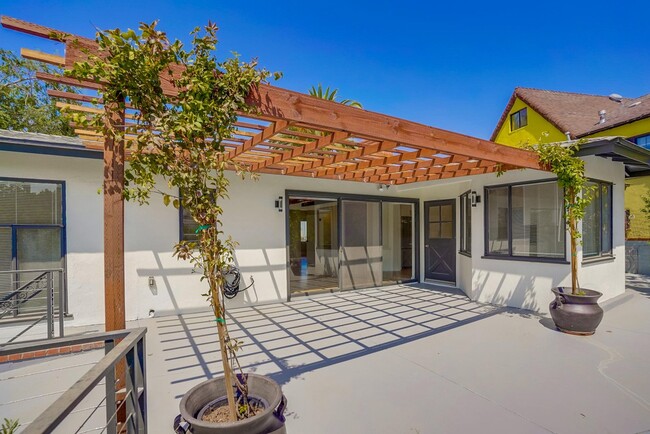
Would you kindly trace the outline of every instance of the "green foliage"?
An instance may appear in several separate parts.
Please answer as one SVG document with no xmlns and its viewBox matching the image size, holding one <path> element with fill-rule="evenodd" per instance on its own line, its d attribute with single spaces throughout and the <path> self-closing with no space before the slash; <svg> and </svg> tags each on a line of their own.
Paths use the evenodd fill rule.
<svg viewBox="0 0 650 434">
<path fill-rule="evenodd" d="M 351 106 L 351 107 L 362 108 L 362 104 L 354 100 L 349 99 L 345 99 L 341 101 L 337 101 L 337 97 L 338 89 L 329 90 L 330 88 L 323 89 L 321 84 L 318 84 L 318 86 L 312 86 L 309 91 L 309 95 L 322 99 L 342 103 L 340 104 Z"/>
<path fill-rule="evenodd" d="M 573 294 L 578 294 L 577 281 L 576 251 L 575 246 L 581 235 L 578 229 L 578 224 L 584 217 L 586 209 L 592 199 L 594 187 L 587 185 L 588 180 L 585 174 L 584 161 L 574 155 L 584 141 L 579 141 L 568 145 L 553 143 L 524 144 L 524 148 L 534 151 L 538 154 L 541 165 L 549 170 L 557 176 L 558 184 L 564 191 L 564 207 L 565 219 L 571 240 L 572 288 Z"/>
<path fill-rule="evenodd" d="M 0 129 L 4 129 L 70 136 L 74 135 L 74 131 L 69 125 L 67 120 L 56 107 L 55 103 L 47 94 L 48 89 L 62 90 L 71 92 L 75 91 L 71 87 L 54 84 L 47 84 L 35 78 L 37 72 L 56 73 L 57 69 L 38 62 L 24 59 L 7 50 L 0 49 Z"/>
<path fill-rule="evenodd" d="M 228 197 L 229 181 L 224 172 L 230 168 L 243 176 L 247 170 L 228 158 L 222 141 L 232 135 L 239 113 L 250 113 L 253 109 L 247 105 L 246 98 L 251 88 L 271 76 L 268 71 L 258 69 L 256 61 L 242 62 L 237 55 L 224 61 L 217 60 L 213 54 L 217 44 L 217 26 L 210 23 L 202 29 L 196 28 L 192 33 L 192 44 L 187 50 L 179 40 L 170 41 L 164 32 L 159 31 L 154 24 L 140 24 L 139 31 L 115 29 L 98 33 L 99 55 L 90 54 L 87 61 L 78 63 L 66 74 L 75 78 L 106 83 L 102 93 L 108 117 L 117 121 L 108 123 L 102 115 L 75 114 L 75 122 L 93 128 L 105 136 L 125 141 L 131 153 L 125 172 L 125 199 L 147 204 L 153 192 L 160 194 L 165 205 L 181 206 L 188 211 L 199 227 L 197 242 L 181 241 L 175 245 L 174 255 L 180 259 L 188 260 L 209 284 L 209 291 L 206 295 L 217 319 L 225 371 L 229 371 L 228 362 L 236 363 L 235 352 L 241 347 L 241 342 L 230 339 L 225 330 L 225 309 L 223 295 L 224 272 L 233 259 L 235 243 L 222 229 L 222 200 Z M 134 110 L 134 119 L 124 126 L 118 115 L 126 106 L 127 101 Z M 165 191 L 158 190 L 157 184 L 161 179 L 165 181 L 169 189 Z"/>
<path fill-rule="evenodd" d="M 165 205 L 184 206 L 198 224 L 207 227 L 202 231 L 199 243 L 180 242 L 174 251 L 179 258 L 188 259 L 205 272 L 214 271 L 231 259 L 232 241 L 222 240 L 220 199 L 226 198 L 229 182 L 224 173 L 225 169 L 236 169 L 241 175 L 244 169 L 226 158 L 222 140 L 231 136 L 238 113 L 251 111 L 244 101 L 251 87 L 270 76 L 266 70 L 257 70 L 257 62 L 242 63 L 237 56 L 220 62 L 213 55 L 217 42 L 215 24 L 210 24 L 202 31 L 197 28 L 192 33 L 192 47 L 186 50 L 180 41 L 171 41 L 153 24 L 139 26 L 140 32 L 113 30 L 97 33 L 101 56 L 91 56 L 88 61 L 77 63 L 73 70 L 65 72 L 71 77 L 108 83 L 102 93 L 107 109 L 117 111 L 124 109 L 126 100 L 137 110 L 134 121 L 125 127 L 104 122 L 102 114 L 89 117 L 85 114 L 76 115 L 75 121 L 89 126 L 109 137 L 124 138 L 131 153 L 130 160 L 125 172 L 125 199 L 147 204 L 152 192 L 161 193 Z M 156 179 L 161 176 L 171 189 L 185 193 L 181 195 L 166 194 L 156 189 Z M 167 78 L 179 92 L 172 98 L 164 94 L 161 76 Z M 184 73 L 173 75 L 179 66 L 184 68 Z"/>
<path fill-rule="evenodd" d="M 582 142 L 577 142 L 566 146 L 550 143 L 541 143 L 533 145 L 525 145 L 525 147 L 534 151 L 539 155 L 540 163 L 557 176 L 559 186 L 564 189 L 564 199 L 565 217 L 570 235 L 577 239 L 581 237 L 576 224 L 583 219 L 586 209 L 592 198 L 593 188 L 586 185 L 588 180 L 584 173 L 584 161 L 574 155 Z"/>
<path fill-rule="evenodd" d="M 4 418 L 2 425 L 0 427 L 0 434 L 14 434 L 17 430 L 20 425 L 18 420 Z"/>
</svg>

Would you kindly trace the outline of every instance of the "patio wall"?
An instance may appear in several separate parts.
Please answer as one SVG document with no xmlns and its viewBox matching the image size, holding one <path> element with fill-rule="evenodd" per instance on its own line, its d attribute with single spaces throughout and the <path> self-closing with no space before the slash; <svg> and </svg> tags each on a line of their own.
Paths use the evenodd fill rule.
<svg viewBox="0 0 650 434">
<path fill-rule="evenodd" d="M 286 301 L 287 287 L 285 221 L 286 213 L 274 209 L 274 200 L 289 190 L 317 191 L 417 198 L 421 201 L 456 198 L 470 188 L 483 196 L 483 186 L 526 180 L 550 178 L 549 173 L 530 171 L 513 171 L 497 179 L 495 175 L 484 175 L 440 182 L 431 182 L 391 188 L 385 193 L 378 192 L 376 185 L 305 178 L 264 175 L 258 182 L 233 178 L 230 190 L 231 200 L 225 204 L 224 229 L 240 243 L 235 256 L 247 286 L 254 277 L 255 285 L 231 302 L 233 306 Z M 102 196 L 97 193 L 102 184 L 102 161 L 98 160 L 0 151 L 0 177 L 64 180 L 66 184 L 67 267 L 70 311 L 75 316 L 74 325 L 93 324 L 103 321 L 103 252 Z M 189 265 L 171 257 L 171 247 L 179 238 L 179 215 L 177 209 L 164 207 L 159 199 L 153 198 L 149 206 L 127 203 L 125 212 L 126 288 L 127 319 L 144 318 L 152 308 L 157 314 L 205 309 L 204 289 Z M 545 311 L 550 301 L 549 287 L 568 282 L 569 265 L 483 259 L 483 203 L 472 209 L 472 258 L 457 255 L 457 283 L 472 299 Z M 614 242 L 616 258 L 608 262 L 589 265 L 589 273 L 582 273 L 581 284 L 604 292 L 606 299 L 622 293 L 624 280 L 623 201 L 623 168 L 619 164 L 593 158 L 588 161 L 589 175 L 614 182 Z M 423 207 L 420 206 L 420 245 L 423 246 Z M 424 274 L 424 256 L 420 254 L 421 280 Z M 148 286 L 148 276 L 154 276 L 154 288 Z"/>
</svg>

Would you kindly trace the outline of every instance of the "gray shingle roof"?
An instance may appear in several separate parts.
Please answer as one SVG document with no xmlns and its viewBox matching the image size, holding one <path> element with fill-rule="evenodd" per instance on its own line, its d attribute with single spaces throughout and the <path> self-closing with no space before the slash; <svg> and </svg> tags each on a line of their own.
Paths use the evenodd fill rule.
<svg viewBox="0 0 650 434">
<path fill-rule="evenodd" d="M 4 141 L 19 142 L 23 142 L 26 144 L 37 142 L 41 144 L 62 145 L 84 147 L 81 140 L 77 137 L 61 136 L 37 133 L 9 130 L 0 129 L 0 140 Z"/>
</svg>

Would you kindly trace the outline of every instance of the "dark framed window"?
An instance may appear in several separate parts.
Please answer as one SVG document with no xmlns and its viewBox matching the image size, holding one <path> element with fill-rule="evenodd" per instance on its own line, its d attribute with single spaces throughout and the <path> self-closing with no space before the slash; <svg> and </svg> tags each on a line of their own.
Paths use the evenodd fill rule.
<svg viewBox="0 0 650 434">
<path fill-rule="evenodd" d="M 531 259 L 564 262 L 566 257 L 565 238 L 565 227 L 563 205 L 563 192 L 555 180 L 547 181 L 512 184 L 485 188 L 485 228 L 485 256 L 494 258 Z"/>
<path fill-rule="evenodd" d="M 193 242 L 198 241 L 198 235 L 196 231 L 199 226 L 194 220 L 189 212 L 181 205 L 179 208 L 180 230 L 180 241 L 189 241 Z"/>
<path fill-rule="evenodd" d="M 612 256 L 612 183 L 592 180 L 587 185 L 593 188 L 593 196 L 591 201 L 587 207 L 582 223 L 583 258 L 592 258 L 602 256 Z"/>
<path fill-rule="evenodd" d="M 633 139 L 634 143 L 635 143 L 640 146 L 647 149 L 650 149 L 650 134 L 646 134 L 648 135 L 643 135 L 635 138 Z"/>
<path fill-rule="evenodd" d="M 471 201 L 470 190 L 460 195 L 460 253 L 471 256 Z"/>
<path fill-rule="evenodd" d="M 22 271 L 14 277 L 10 274 L 0 274 L 0 298 L 37 276 L 39 272 L 32 273 L 26 270 L 61 269 L 65 267 L 65 183 L 60 181 L 0 178 L 0 271 Z M 30 302 L 30 307 L 44 308 L 44 302 L 41 296 Z M 60 289 L 58 280 L 54 284 L 56 294 L 61 290 L 65 291 L 65 278 Z M 62 307 L 67 313 L 67 294 L 63 294 L 66 305 Z M 54 300 L 58 300 L 57 294 Z"/>
<path fill-rule="evenodd" d="M 510 115 L 510 119 L 511 123 L 511 131 L 521 128 L 527 125 L 527 108 L 524 108 Z"/>
</svg>

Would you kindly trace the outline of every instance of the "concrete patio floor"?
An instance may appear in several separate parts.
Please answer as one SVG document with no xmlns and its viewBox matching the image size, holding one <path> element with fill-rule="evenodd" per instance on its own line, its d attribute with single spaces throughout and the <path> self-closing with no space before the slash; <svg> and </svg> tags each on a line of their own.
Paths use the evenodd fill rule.
<svg viewBox="0 0 650 434">
<path fill-rule="evenodd" d="M 607 314 L 593 337 L 575 337 L 556 332 L 548 318 L 525 311 L 475 303 L 454 290 L 423 284 L 341 293 L 279 304 L 231 310 L 230 334 L 245 341 L 239 357 L 245 370 L 268 374 L 279 382 L 288 399 L 287 426 L 288 433 L 539 433 L 650 433 L 650 279 L 629 275 L 627 293 L 603 305 Z M 203 380 L 220 374 L 214 317 L 205 312 L 135 321 L 130 326 L 147 326 L 149 433 L 169 433 L 183 393 Z M 17 363 L 2 366 L 0 380 L 0 416 L 6 416 L 7 379 L 26 375 L 25 368 Z M 44 359 L 30 362 L 29 370 L 39 363 L 51 363 Z M 83 357 L 90 360 L 97 356 L 88 354 L 68 357 Z"/>
<path fill-rule="evenodd" d="M 246 370 L 266 374 L 279 381 L 288 400 L 287 430 L 292 433 L 468 433 L 543 433 L 640 433 L 650 429 L 650 280 L 632 276 L 627 293 L 605 304 L 606 316 L 596 335 L 578 338 L 554 331 L 551 320 L 529 312 L 474 303 L 459 293 L 430 285 L 402 286 L 337 294 L 282 304 L 232 310 L 231 334 L 246 342 L 239 358 Z M 149 328 L 148 338 L 149 368 L 149 404 L 156 417 L 151 419 L 151 432 L 166 432 L 183 393 L 204 379 L 220 374 L 213 318 L 208 314 L 193 314 L 158 318 L 141 323 Z"/>
</svg>

